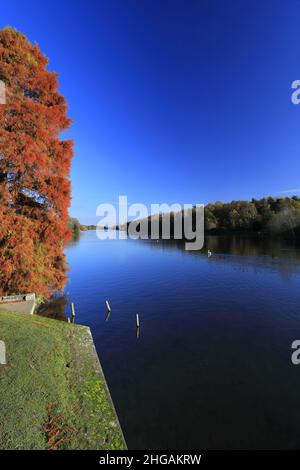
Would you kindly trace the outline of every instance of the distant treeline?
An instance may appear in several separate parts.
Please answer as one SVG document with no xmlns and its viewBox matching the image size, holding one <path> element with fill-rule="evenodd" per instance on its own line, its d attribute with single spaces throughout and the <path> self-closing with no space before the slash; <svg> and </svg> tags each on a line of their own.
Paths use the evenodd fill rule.
<svg viewBox="0 0 300 470">
<path fill-rule="evenodd" d="M 253 199 L 250 201 L 239 200 L 226 203 L 220 201 L 206 205 L 204 213 L 204 219 L 205 231 L 214 234 L 230 232 L 235 232 L 271 234 L 280 234 L 300 238 L 300 198 L 296 196 L 291 197 L 278 198 L 268 197 L 260 199 Z M 148 217 L 148 230 L 151 234 L 151 222 L 154 218 L 159 220 L 160 234 L 164 217 L 170 217 L 170 232 L 171 238 L 174 231 L 174 220 L 177 214 L 171 212 L 170 214 L 157 214 Z M 83 225 L 75 218 L 69 218 L 69 225 L 75 239 L 79 237 L 80 231 L 93 230 L 97 228 L 95 225 Z M 126 225 L 115 226 L 116 229 L 125 230 L 129 227 Z M 139 222 L 134 223 L 138 229 Z M 194 230 L 195 228 L 195 216 L 194 218 Z M 107 229 L 107 227 L 102 227 L 102 229 Z M 195 207 L 192 212 L 195 213 Z"/>
<path fill-rule="evenodd" d="M 229 203 L 216 202 L 205 207 L 205 229 L 208 231 L 247 231 L 277 233 L 282 233 L 297 230 L 300 226 L 300 198 L 294 196 L 292 197 L 276 198 L 270 197 L 259 199 L 252 199 L 250 202 L 246 201 L 233 201 Z"/>
<path fill-rule="evenodd" d="M 211 233 L 242 232 L 249 233 L 253 232 L 265 234 L 281 234 L 296 237 L 300 237 L 300 198 L 296 196 L 291 197 L 277 198 L 270 197 L 248 201 L 240 200 L 227 203 L 219 202 L 211 203 L 205 206 L 204 217 L 205 231 Z M 154 218 L 159 218 L 160 232 L 164 217 L 170 217 L 171 235 L 172 236 L 174 225 L 174 221 L 176 214 L 171 212 L 170 214 L 159 214 L 148 217 L 148 230 L 151 234 L 151 220 Z M 117 229 L 126 229 L 126 225 L 120 225 Z M 195 228 L 195 216 L 194 218 L 194 230 Z M 195 214 L 195 207 L 192 212 Z"/>
<path fill-rule="evenodd" d="M 92 230 L 96 230 L 97 228 L 97 226 L 95 225 L 80 225 L 80 229 L 81 231 Z"/>
<path fill-rule="evenodd" d="M 94 230 L 98 229 L 96 225 L 85 225 L 81 224 L 79 220 L 76 218 L 70 217 L 68 223 L 68 225 L 72 232 L 72 236 L 73 240 L 75 240 L 79 238 L 80 234 L 81 231 Z"/>
<path fill-rule="evenodd" d="M 70 217 L 69 218 L 68 225 L 72 232 L 72 236 L 73 240 L 74 240 L 79 238 L 81 229 L 81 225 L 78 219 Z"/>
</svg>

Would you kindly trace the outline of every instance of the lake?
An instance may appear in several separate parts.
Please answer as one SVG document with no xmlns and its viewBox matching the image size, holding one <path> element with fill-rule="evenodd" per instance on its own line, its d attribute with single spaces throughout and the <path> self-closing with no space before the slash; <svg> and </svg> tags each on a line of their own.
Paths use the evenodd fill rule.
<svg viewBox="0 0 300 470">
<path fill-rule="evenodd" d="M 280 242 L 236 237 L 209 237 L 202 252 L 186 252 L 181 243 L 134 240 L 98 240 L 94 231 L 82 233 L 79 241 L 69 244 L 66 251 L 70 271 L 66 292 L 70 301 L 75 302 L 77 323 L 90 326 L 107 381 L 129 449 L 300 449 L 300 367 L 291 363 L 291 343 L 300 337 L 300 249 Z M 111 316 L 106 320 L 105 299 L 111 303 Z M 137 338 L 135 318 L 137 312 L 140 318 L 140 332 Z M 206 254 L 208 247 L 214 253 L 209 259 Z"/>
</svg>

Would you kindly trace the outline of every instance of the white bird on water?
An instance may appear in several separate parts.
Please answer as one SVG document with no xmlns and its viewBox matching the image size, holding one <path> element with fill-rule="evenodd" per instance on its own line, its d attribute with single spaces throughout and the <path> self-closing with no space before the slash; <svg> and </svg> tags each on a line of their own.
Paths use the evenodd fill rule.
<svg viewBox="0 0 300 470">
<path fill-rule="evenodd" d="M 210 257 L 212 256 L 212 252 L 209 250 L 208 249 L 207 256 Z"/>
</svg>

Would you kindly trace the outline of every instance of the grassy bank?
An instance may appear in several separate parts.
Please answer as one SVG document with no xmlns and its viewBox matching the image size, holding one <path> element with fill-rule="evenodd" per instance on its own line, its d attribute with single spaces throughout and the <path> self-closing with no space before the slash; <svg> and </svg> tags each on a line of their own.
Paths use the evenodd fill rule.
<svg viewBox="0 0 300 470">
<path fill-rule="evenodd" d="M 0 449 L 123 449 L 125 446 L 121 430 L 113 408 L 97 358 L 93 353 L 93 346 L 88 328 L 36 316 L 0 311 L 0 339 L 5 341 L 7 352 L 7 365 L 0 365 Z"/>
</svg>

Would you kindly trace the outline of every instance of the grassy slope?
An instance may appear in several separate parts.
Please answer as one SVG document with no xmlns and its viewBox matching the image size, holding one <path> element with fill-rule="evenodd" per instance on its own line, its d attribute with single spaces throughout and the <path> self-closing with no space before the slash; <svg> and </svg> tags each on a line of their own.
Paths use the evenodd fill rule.
<svg viewBox="0 0 300 470">
<path fill-rule="evenodd" d="M 87 328 L 41 317 L 0 311 L 0 339 L 5 341 L 7 350 L 7 366 L 0 365 L 0 449 L 123 449 L 125 445 L 105 384 L 104 378 L 95 364 L 95 357 L 91 354 L 90 339 Z"/>
</svg>

